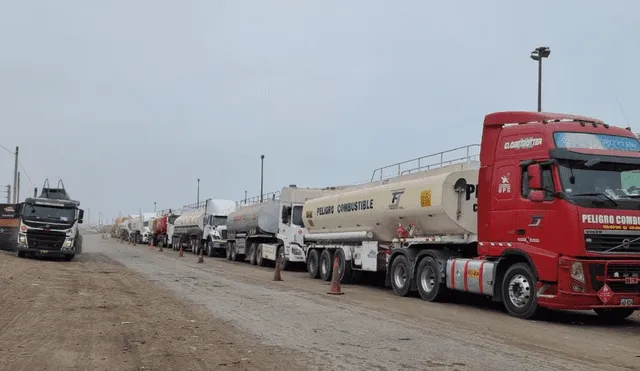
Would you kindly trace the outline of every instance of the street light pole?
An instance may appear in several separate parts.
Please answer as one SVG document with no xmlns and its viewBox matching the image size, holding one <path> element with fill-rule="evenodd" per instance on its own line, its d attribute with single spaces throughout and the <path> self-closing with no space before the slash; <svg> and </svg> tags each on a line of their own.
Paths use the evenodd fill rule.
<svg viewBox="0 0 640 371">
<path fill-rule="evenodd" d="M 542 96 L 542 60 L 549 57 L 550 53 L 550 47 L 540 46 L 532 51 L 530 55 L 531 59 L 538 62 L 538 86 L 537 109 L 539 113 L 543 109 L 541 108 Z"/>
<path fill-rule="evenodd" d="M 154 202 L 154 213 L 156 213 L 156 202 Z"/>
<path fill-rule="evenodd" d="M 199 188 L 200 180 L 198 177 L 197 181 L 198 185 L 197 186 L 197 204 L 199 204 Z"/>
<path fill-rule="evenodd" d="M 263 190 L 264 172 L 264 161 L 265 155 L 261 155 L 261 176 L 260 195 L 260 201 L 262 204 L 263 200 Z"/>
</svg>

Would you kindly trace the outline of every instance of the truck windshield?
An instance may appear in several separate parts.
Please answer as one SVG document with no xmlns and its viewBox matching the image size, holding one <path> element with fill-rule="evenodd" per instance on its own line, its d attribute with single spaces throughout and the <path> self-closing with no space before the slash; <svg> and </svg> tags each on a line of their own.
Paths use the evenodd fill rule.
<svg viewBox="0 0 640 371">
<path fill-rule="evenodd" d="M 303 222 L 302 215 L 303 206 L 295 206 L 293 207 L 292 216 L 292 224 L 298 226 L 303 226 Z"/>
<path fill-rule="evenodd" d="M 213 226 L 226 225 L 227 221 L 227 217 L 225 216 L 213 216 Z"/>
<path fill-rule="evenodd" d="M 23 215 L 24 219 L 37 220 L 59 222 L 63 222 L 67 223 L 75 220 L 76 213 L 76 209 L 72 208 L 66 208 L 47 206 L 25 204 Z"/>
<path fill-rule="evenodd" d="M 610 163 L 601 162 L 587 167 L 583 161 L 560 161 L 559 166 L 559 173 L 562 185 L 562 190 L 566 197 L 583 207 L 595 207 L 608 208 L 615 207 L 625 209 L 640 209 L 640 170 L 637 165 Z"/>
</svg>

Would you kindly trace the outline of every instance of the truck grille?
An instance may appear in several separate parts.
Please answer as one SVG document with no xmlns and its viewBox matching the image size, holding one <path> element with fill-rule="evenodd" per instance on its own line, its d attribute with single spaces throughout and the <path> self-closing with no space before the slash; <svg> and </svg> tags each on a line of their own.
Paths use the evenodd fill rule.
<svg viewBox="0 0 640 371">
<path fill-rule="evenodd" d="M 613 292 L 640 293 L 640 283 L 637 281 L 640 280 L 640 262 L 638 263 L 621 263 L 593 264 L 589 265 L 589 273 L 592 287 L 596 291 L 600 289 L 606 282 Z"/>
<path fill-rule="evenodd" d="M 221 235 L 221 239 L 223 240 L 227 240 L 227 230 L 222 230 L 220 234 Z"/>
<path fill-rule="evenodd" d="M 640 240 L 634 241 L 640 237 L 639 235 L 625 235 L 603 234 L 585 234 L 586 250 L 592 252 L 602 252 L 618 246 L 612 253 L 640 253 Z M 628 243 L 628 247 L 620 246 L 626 243 Z"/>
<path fill-rule="evenodd" d="M 28 246 L 31 248 L 35 248 L 49 250 L 60 250 L 65 240 L 66 236 L 65 232 L 57 232 L 27 231 L 27 236 Z"/>
</svg>

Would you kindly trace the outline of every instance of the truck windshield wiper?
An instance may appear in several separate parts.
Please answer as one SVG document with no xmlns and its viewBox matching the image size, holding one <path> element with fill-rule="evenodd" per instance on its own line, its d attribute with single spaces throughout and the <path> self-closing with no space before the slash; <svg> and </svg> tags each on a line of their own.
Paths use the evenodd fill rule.
<svg viewBox="0 0 640 371">
<path fill-rule="evenodd" d="M 600 196 L 604 197 L 611 202 L 614 206 L 618 206 L 618 203 L 612 198 L 604 193 L 592 192 L 594 193 L 583 193 L 573 194 L 570 196 Z"/>
</svg>

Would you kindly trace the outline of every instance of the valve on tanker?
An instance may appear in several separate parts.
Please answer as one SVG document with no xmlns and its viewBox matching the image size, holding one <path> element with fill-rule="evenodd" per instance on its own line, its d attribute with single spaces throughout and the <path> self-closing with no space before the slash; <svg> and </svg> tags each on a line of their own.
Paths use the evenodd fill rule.
<svg viewBox="0 0 640 371">
<path fill-rule="evenodd" d="M 409 234 L 409 232 L 403 227 L 401 223 L 399 223 L 397 230 L 398 237 L 401 238 L 407 238 Z"/>
</svg>

